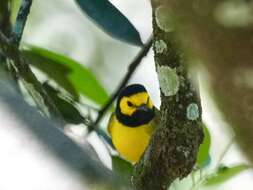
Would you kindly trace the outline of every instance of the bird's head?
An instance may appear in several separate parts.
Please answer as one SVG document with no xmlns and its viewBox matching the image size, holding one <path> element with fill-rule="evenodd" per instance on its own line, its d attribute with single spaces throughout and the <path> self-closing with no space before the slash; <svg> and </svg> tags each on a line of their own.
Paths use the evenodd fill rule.
<svg viewBox="0 0 253 190">
<path fill-rule="evenodd" d="M 132 127 L 136 127 L 149 123 L 154 117 L 155 116 L 153 103 L 152 102 L 144 86 L 143 86 L 139 84 L 133 84 L 129 86 L 128 86 L 121 91 L 117 102 L 116 111 L 116 116 L 119 121 L 120 122 L 127 126 Z"/>
</svg>

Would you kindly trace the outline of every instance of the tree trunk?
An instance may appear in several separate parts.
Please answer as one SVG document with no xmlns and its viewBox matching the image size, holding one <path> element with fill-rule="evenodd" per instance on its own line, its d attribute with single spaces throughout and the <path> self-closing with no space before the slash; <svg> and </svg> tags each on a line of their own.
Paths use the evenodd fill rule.
<svg viewBox="0 0 253 190">
<path fill-rule="evenodd" d="M 186 176 L 191 172 L 196 161 L 199 146 L 203 140 L 203 130 L 201 126 L 202 121 L 201 118 L 202 113 L 200 101 L 198 94 L 198 88 L 194 84 L 185 63 L 184 53 L 180 49 L 179 43 L 175 40 L 176 33 L 173 22 L 167 14 L 169 9 L 166 5 L 155 1 L 152 3 L 153 13 L 153 26 L 154 42 L 153 47 L 155 55 L 155 60 L 156 68 L 160 85 L 161 97 L 161 106 L 160 110 L 161 120 L 160 124 L 151 139 L 149 146 L 142 157 L 139 163 L 136 165 L 132 181 L 135 189 L 140 190 L 165 190 L 177 178 L 181 179 Z"/>
</svg>

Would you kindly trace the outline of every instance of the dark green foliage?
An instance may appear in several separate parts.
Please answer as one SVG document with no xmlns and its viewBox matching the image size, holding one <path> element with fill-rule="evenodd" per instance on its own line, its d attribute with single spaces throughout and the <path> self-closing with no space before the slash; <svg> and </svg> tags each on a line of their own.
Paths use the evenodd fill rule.
<svg viewBox="0 0 253 190">
<path fill-rule="evenodd" d="M 120 40 L 133 44 L 140 46 L 142 46 L 143 45 L 141 41 L 140 36 L 138 32 L 128 19 L 115 7 L 107 0 L 76 0 L 77 3 L 84 12 L 100 27 L 107 33 L 113 37 Z"/>
<path fill-rule="evenodd" d="M 125 160 L 118 156 L 112 156 L 112 168 L 116 175 L 117 175 L 123 178 L 123 180 L 124 180 L 128 183 L 130 183 L 131 178 L 133 170 L 133 165 Z"/>
<path fill-rule="evenodd" d="M 73 102 L 68 101 L 68 100 L 63 98 L 58 90 L 55 89 L 47 83 L 43 83 L 43 86 L 46 91 L 51 98 L 61 114 L 65 121 L 66 122 L 70 124 L 79 124 L 84 122 L 85 120 L 85 118 L 80 114 L 79 110 L 75 107 Z"/>
<path fill-rule="evenodd" d="M 37 53 L 30 51 L 32 50 L 26 50 L 22 52 L 24 53 L 24 54 L 29 61 L 29 63 L 46 74 L 52 79 L 56 82 L 69 93 L 76 99 L 79 99 L 79 95 L 78 93 L 71 82 L 69 81 L 67 77 L 71 70 L 70 68 L 62 64 L 58 64 L 51 59 L 44 56 L 45 57 L 35 54 Z"/>
</svg>

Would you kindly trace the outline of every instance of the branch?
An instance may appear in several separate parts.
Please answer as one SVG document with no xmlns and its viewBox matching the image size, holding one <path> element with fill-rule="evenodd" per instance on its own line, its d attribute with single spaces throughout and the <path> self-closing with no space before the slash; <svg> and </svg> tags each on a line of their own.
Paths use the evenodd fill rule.
<svg viewBox="0 0 253 190">
<path fill-rule="evenodd" d="M 153 10 L 153 23 L 155 63 L 159 81 L 161 93 L 161 121 L 150 141 L 149 147 L 146 150 L 140 161 L 136 164 L 132 180 L 134 189 L 141 190 L 166 190 L 175 179 L 181 179 L 186 176 L 191 172 L 196 161 L 199 146 L 203 139 L 203 131 L 201 125 L 201 107 L 197 89 L 189 78 L 189 73 L 185 65 L 186 61 L 181 51 L 178 42 L 174 40 L 176 35 L 175 32 L 170 32 L 171 22 L 169 26 L 163 25 L 168 23 L 166 19 L 171 18 L 166 15 L 169 11 L 169 7 L 163 7 L 163 10 L 159 9 L 162 1 L 153 1 L 158 4 L 152 4 Z"/>
<path fill-rule="evenodd" d="M 10 11 L 9 9 L 10 5 L 10 1 L 8 0 L 0 0 L 0 28 L 5 35 L 8 36 L 10 32 L 11 28 L 10 19 Z M 0 62 L 1 66 L 0 67 L 4 67 L 7 66 L 2 63 L 5 63 L 5 58 L 0 52 Z"/>
<path fill-rule="evenodd" d="M 146 43 L 138 54 L 129 66 L 128 69 L 128 71 L 125 76 L 122 80 L 118 87 L 115 91 L 111 96 L 107 103 L 103 106 L 101 110 L 99 111 L 98 116 L 96 120 L 93 125 L 93 128 L 96 128 L 96 126 L 100 121 L 103 117 L 106 112 L 111 106 L 112 104 L 115 100 L 122 89 L 123 88 L 125 87 L 135 70 L 141 62 L 144 57 L 146 56 L 150 49 L 152 45 L 152 42 L 153 40 L 151 36 L 150 38 L 147 43 Z"/>
<path fill-rule="evenodd" d="M 4 34 L 0 31 L 0 50 L 5 56 L 11 60 L 12 60 L 12 66 L 14 67 L 16 76 L 20 78 L 27 90 L 33 98 L 36 103 L 38 106 L 43 112 L 46 115 L 53 119 L 56 119 L 60 124 L 64 124 L 63 123 L 61 115 L 57 109 L 48 95 L 47 95 L 42 86 L 33 73 L 27 63 L 23 56 L 21 55 L 19 51 Z"/>
<path fill-rule="evenodd" d="M 11 38 L 11 42 L 17 46 L 19 46 L 23 33 L 27 18 L 28 15 L 30 11 L 30 8 L 32 4 L 32 0 L 23 0 L 19 10 L 18 13 L 15 24 L 12 31 Z"/>
</svg>

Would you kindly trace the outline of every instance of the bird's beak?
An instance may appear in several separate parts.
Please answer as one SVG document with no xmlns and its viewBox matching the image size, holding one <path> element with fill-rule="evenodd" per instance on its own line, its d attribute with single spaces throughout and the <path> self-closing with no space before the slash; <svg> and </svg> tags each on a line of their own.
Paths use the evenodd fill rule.
<svg viewBox="0 0 253 190">
<path fill-rule="evenodd" d="M 151 109 L 145 104 L 142 105 L 138 107 L 137 106 L 137 110 L 147 112 L 149 112 L 153 109 Z"/>
</svg>

